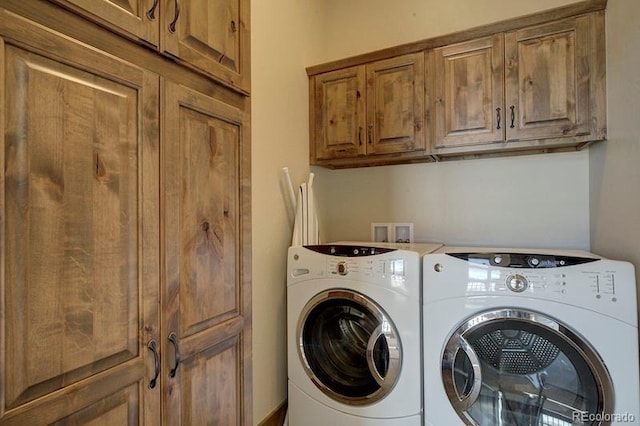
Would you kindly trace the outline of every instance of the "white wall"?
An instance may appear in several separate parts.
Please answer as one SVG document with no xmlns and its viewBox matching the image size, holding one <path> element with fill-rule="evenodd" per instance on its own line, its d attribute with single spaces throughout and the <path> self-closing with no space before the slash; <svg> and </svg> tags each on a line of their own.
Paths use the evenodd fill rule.
<svg viewBox="0 0 640 426">
<path fill-rule="evenodd" d="M 608 142 L 592 148 L 590 153 L 591 227 L 592 250 L 602 255 L 634 262 L 637 280 L 640 284 L 640 73 L 640 52 L 637 47 L 640 42 L 640 3 L 636 0 L 609 0 L 607 10 L 607 76 Z"/>
<path fill-rule="evenodd" d="M 491 159 L 328 171 L 316 167 L 316 191 L 321 194 L 322 216 L 328 227 L 324 233 L 325 240 L 370 240 L 370 222 L 413 222 L 415 240 L 443 242 L 450 245 L 480 245 L 577 248 L 589 249 L 589 235 L 588 152 L 581 152 Z"/>
<path fill-rule="evenodd" d="M 335 171 L 314 167 L 317 176 L 316 185 L 325 240 L 355 239 L 369 240 L 371 222 L 414 222 L 414 236 L 417 241 L 437 241 L 452 245 L 457 244 L 574 248 L 589 249 L 589 154 L 583 152 L 411 165 L 378 167 Z M 572 3 L 566 0 L 542 0 L 534 2 L 515 2 L 508 0 L 459 0 L 454 2 L 415 0 L 392 2 L 385 0 L 327 0 L 328 55 L 334 59 L 444 34 Z"/>
<path fill-rule="evenodd" d="M 286 299 L 285 294 L 286 272 L 286 252 L 291 240 L 291 227 L 281 185 L 281 168 L 289 167 L 294 184 L 306 180 L 308 172 L 308 81 L 304 67 L 318 61 L 324 50 L 324 4 L 315 0 L 270 0 L 252 2 L 251 20 L 252 78 L 252 213 L 253 349 L 253 420 L 256 425 L 286 400 Z"/>
</svg>

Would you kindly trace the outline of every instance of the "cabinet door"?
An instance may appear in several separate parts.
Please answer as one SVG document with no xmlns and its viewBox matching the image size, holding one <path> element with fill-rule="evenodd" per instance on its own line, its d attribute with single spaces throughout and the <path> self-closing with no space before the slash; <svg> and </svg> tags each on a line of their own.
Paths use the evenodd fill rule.
<svg viewBox="0 0 640 426">
<path fill-rule="evenodd" d="M 481 144 L 502 141 L 504 137 L 503 84 L 504 80 L 503 39 L 502 34 L 435 49 L 435 114 L 436 140 L 435 144 L 436 148 Z"/>
<path fill-rule="evenodd" d="M 589 25 L 589 16 L 576 18 L 507 33 L 505 43 L 507 63 L 506 82 L 508 117 L 507 140 L 541 139 L 584 135 L 590 133 L 590 83 L 591 75 Z"/>
<path fill-rule="evenodd" d="M 311 151 L 312 160 L 319 160 L 354 157 L 365 154 L 366 125 L 364 104 L 365 86 L 365 70 L 364 66 L 360 66 L 329 72 L 315 76 L 313 85 L 312 112 L 313 133 Z"/>
<path fill-rule="evenodd" d="M 121 425 L 159 424 L 160 391 L 149 387 L 154 371 L 154 358 L 147 345 L 158 338 L 159 313 L 158 180 L 158 78 L 134 66 L 4 11 L 0 11 L 0 71 L 4 88 L 0 93 L 0 161 L 2 172 L 0 183 L 0 270 L 0 347 L 0 423 L 6 425 L 69 424 Z"/>
<path fill-rule="evenodd" d="M 367 81 L 367 154 L 382 154 L 426 150 L 424 123 L 424 100 L 425 96 L 424 81 L 424 53 L 406 55 L 366 65 Z"/>
<path fill-rule="evenodd" d="M 164 371 L 169 373 L 165 396 L 166 425 L 240 425 L 251 424 L 250 361 L 250 279 L 248 269 L 249 231 L 248 213 L 250 152 L 246 144 L 248 120 L 240 110 L 180 85 L 167 81 L 163 85 L 164 129 L 163 133 L 164 291 Z"/>
<path fill-rule="evenodd" d="M 236 87 L 246 92 L 250 92 L 250 17 L 249 0 L 163 0 L 162 37 L 162 50 L 182 61 L 186 64 L 210 75 L 226 84 Z"/>
<path fill-rule="evenodd" d="M 159 0 L 49 0 L 62 5 L 81 14 L 89 19 L 103 24 L 113 30 L 135 40 L 141 40 L 155 47 L 159 46 Z"/>
</svg>

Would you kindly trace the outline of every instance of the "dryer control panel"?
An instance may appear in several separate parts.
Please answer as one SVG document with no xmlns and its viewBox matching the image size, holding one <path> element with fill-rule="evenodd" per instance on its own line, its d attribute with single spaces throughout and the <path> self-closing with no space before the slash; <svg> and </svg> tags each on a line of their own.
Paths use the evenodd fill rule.
<svg viewBox="0 0 640 426">
<path fill-rule="evenodd" d="M 302 281 L 322 279 L 336 280 L 332 285 L 336 287 L 345 286 L 348 279 L 350 287 L 355 282 L 360 282 L 366 285 L 375 285 L 409 295 L 420 294 L 421 260 L 420 254 L 415 251 L 384 247 L 330 244 L 326 245 L 295 247 L 290 248 L 288 264 L 289 274 L 288 284 L 292 285 Z"/>
</svg>

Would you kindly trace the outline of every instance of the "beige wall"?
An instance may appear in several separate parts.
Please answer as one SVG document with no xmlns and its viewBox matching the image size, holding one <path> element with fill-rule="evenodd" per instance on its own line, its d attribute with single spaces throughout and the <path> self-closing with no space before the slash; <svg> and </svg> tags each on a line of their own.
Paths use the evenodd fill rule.
<svg viewBox="0 0 640 426">
<path fill-rule="evenodd" d="M 270 0 L 252 2 L 252 59 L 252 219 L 253 337 L 253 410 L 254 424 L 258 423 L 286 399 L 286 308 L 285 304 L 286 252 L 291 240 L 291 224 L 281 186 L 281 169 L 286 166 L 290 169 L 292 180 L 296 183 L 306 180 L 308 172 L 308 81 L 304 67 L 317 61 L 324 50 L 324 4 L 315 0 Z"/>
<path fill-rule="evenodd" d="M 326 35 L 328 43 L 328 54 L 331 60 L 431 37 L 458 31 L 489 23 L 524 15 L 577 2 L 576 0 L 538 0 L 534 1 L 492 0 L 457 0 L 453 1 L 433 0 L 402 0 L 398 1 L 380 0 L 326 0 L 329 26 Z"/>
<path fill-rule="evenodd" d="M 606 256 L 635 262 L 637 280 L 640 284 L 640 73 L 640 52 L 637 47 L 640 42 L 640 3 L 636 0 L 609 0 L 607 10 L 607 73 L 608 139 L 607 143 L 594 146 L 590 151 L 591 227 L 592 250 Z"/>
</svg>

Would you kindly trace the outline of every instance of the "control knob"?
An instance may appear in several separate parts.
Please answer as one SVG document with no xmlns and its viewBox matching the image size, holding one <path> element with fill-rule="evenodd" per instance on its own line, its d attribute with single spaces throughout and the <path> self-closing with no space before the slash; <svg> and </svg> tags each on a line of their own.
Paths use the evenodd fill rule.
<svg viewBox="0 0 640 426">
<path fill-rule="evenodd" d="M 506 281 L 507 287 L 512 291 L 519 293 L 525 291 L 528 287 L 529 283 L 525 277 L 519 274 L 513 274 L 508 277 Z"/>
<path fill-rule="evenodd" d="M 342 261 L 337 264 L 337 271 L 339 275 L 347 275 L 348 272 L 347 263 L 343 261 Z"/>
</svg>

